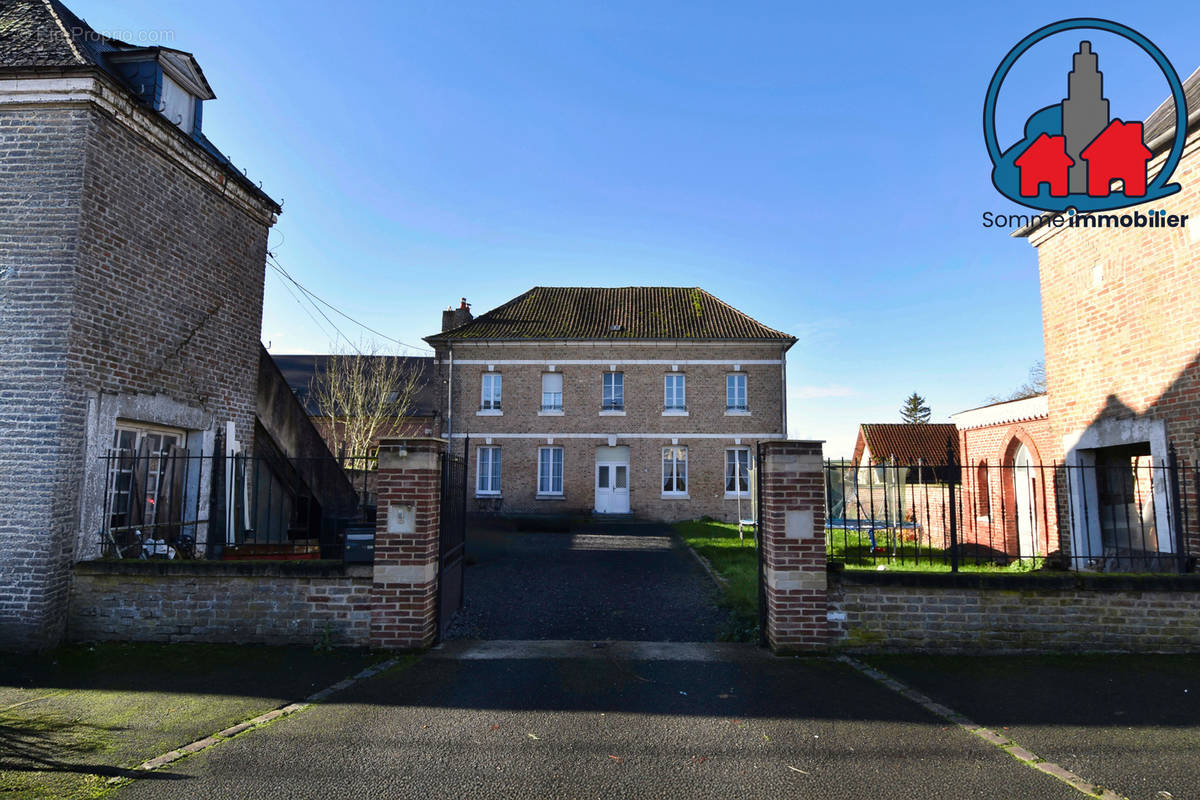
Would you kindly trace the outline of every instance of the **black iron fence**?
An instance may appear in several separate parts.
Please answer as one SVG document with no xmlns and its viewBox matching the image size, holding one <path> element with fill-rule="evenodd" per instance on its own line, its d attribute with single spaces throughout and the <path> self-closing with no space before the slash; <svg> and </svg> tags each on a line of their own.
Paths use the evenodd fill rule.
<svg viewBox="0 0 1200 800">
<path fill-rule="evenodd" d="M 294 458 L 275 453 L 194 455 L 182 448 L 173 446 L 162 451 L 113 449 L 100 458 L 105 478 L 103 508 L 99 536 L 103 558 L 183 558 L 286 560 L 342 558 L 346 527 L 374 526 L 376 461 L 375 456 Z"/>
<path fill-rule="evenodd" d="M 934 570 L 1063 569 L 1115 572 L 1194 572 L 1200 548 L 1200 520 L 1196 513 L 1196 500 L 1200 495 L 1200 466 L 1179 461 L 1172 450 L 1169 458 L 1157 460 L 1136 451 L 1104 454 L 1085 463 L 1035 464 L 1025 459 L 1001 464 L 984 461 L 971 465 L 826 462 L 826 533 L 828 558 L 849 568 Z"/>
</svg>

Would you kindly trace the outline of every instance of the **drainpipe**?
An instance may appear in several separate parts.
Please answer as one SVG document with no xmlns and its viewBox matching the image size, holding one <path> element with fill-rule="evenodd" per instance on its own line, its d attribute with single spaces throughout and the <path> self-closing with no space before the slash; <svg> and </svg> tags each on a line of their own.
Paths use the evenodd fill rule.
<svg viewBox="0 0 1200 800">
<path fill-rule="evenodd" d="M 782 431 L 784 440 L 788 438 L 787 423 L 787 400 L 786 377 L 786 359 L 787 347 L 781 348 L 781 377 L 782 381 L 781 390 L 781 411 Z"/>
<path fill-rule="evenodd" d="M 453 407 L 452 403 L 453 367 L 453 352 L 451 343 L 448 348 L 448 369 L 447 392 L 446 434 L 446 438 L 450 440 L 453 430 Z M 447 446 L 449 450 L 449 442 Z"/>
</svg>

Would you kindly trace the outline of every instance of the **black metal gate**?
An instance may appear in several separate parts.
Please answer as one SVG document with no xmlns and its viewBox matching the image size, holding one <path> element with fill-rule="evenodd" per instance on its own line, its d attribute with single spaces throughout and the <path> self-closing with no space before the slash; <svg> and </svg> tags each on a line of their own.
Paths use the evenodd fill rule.
<svg viewBox="0 0 1200 800">
<path fill-rule="evenodd" d="M 464 567 L 466 516 L 466 488 L 467 472 L 465 458 L 444 452 L 441 458 L 441 521 L 439 547 L 438 620 L 438 640 L 443 637 L 463 603 L 464 591 L 463 571 Z"/>
</svg>

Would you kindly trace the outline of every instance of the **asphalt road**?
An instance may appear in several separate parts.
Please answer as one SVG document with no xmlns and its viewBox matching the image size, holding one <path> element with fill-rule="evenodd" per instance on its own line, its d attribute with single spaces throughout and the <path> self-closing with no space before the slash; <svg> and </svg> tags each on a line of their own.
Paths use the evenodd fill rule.
<svg viewBox="0 0 1200 800">
<path fill-rule="evenodd" d="M 562 640 L 714 641 L 729 615 L 717 607 L 717 587 L 667 526 L 630 526 L 605 532 L 549 533 L 471 532 L 467 543 L 468 565 L 465 569 L 465 603 L 446 637 L 451 639 Z"/>
<path fill-rule="evenodd" d="M 997 656 L 958 658 L 902 657 L 872 658 L 866 660 L 978 722 L 1004 734 L 1040 756 L 1134 800 L 1200 799 L 1200 656 L 1081 655 L 1077 656 Z"/>
<path fill-rule="evenodd" d="M 682 653 L 567 643 L 556 652 L 501 647 L 485 653 L 463 641 L 404 670 L 389 672 L 351 688 L 333 700 L 170 765 L 174 780 L 137 782 L 117 792 L 119 800 L 189 798 L 570 798 L 773 798 L 782 797 L 936 799 L 1080 798 L 1075 790 L 1026 766 L 841 664 L 823 660 L 775 659 L 750 646 L 683 646 Z"/>
</svg>

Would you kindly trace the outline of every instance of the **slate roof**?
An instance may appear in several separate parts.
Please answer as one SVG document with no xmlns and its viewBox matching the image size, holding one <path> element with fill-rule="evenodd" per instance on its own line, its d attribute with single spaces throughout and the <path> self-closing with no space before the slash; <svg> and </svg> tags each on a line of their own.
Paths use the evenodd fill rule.
<svg viewBox="0 0 1200 800">
<path fill-rule="evenodd" d="M 1143 140 L 1148 145 L 1161 135 L 1174 130 L 1175 110 L 1172 98 L 1168 96 L 1159 107 L 1145 120 L 1143 128 Z M 1200 109 L 1200 68 L 1182 82 L 1189 115 L 1188 129 L 1196 127 L 1197 113 Z M 1153 149 L 1157 151 L 1168 149 L 1171 142 L 1169 140 Z"/>
<path fill-rule="evenodd" d="M 316 373 L 325 371 L 331 356 L 327 354 L 271 355 L 282 375 L 309 415 L 316 416 L 321 412 L 309 394 L 310 384 Z M 439 398 L 439 384 L 433 357 L 364 356 L 371 360 L 392 360 L 401 362 L 401 370 L 421 369 L 421 384 L 414 399 L 410 416 L 434 416 Z"/>
<path fill-rule="evenodd" d="M 953 452 L 956 464 L 959 458 L 959 440 L 956 425 L 948 423 L 911 424 L 905 423 L 860 424 L 859 438 L 855 448 L 854 461 L 862 456 L 864 442 L 872 457 L 888 459 L 894 456 L 897 465 L 915 465 L 919 459 L 925 465 L 942 465 L 946 464 L 947 443 L 948 437 L 953 443 Z"/>
<path fill-rule="evenodd" d="M 192 54 L 170 48 L 153 47 L 145 48 L 101 35 L 58 0 L 0 0 L 0 74 L 51 71 L 55 72 L 99 70 L 124 89 L 135 102 L 144 105 L 141 99 L 106 59 L 107 54 L 135 51 L 154 53 L 165 51 L 190 59 L 204 88 L 211 90 Z M 191 136 L 171 126 L 177 133 L 202 149 L 215 159 L 233 179 L 253 194 L 269 203 L 278 214 L 282 207 L 239 169 L 209 140 L 201 133 Z"/>
<path fill-rule="evenodd" d="M 701 289 L 692 287 L 546 287 L 538 286 L 463 325 L 425 338 L 426 342 L 490 339 L 509 340 L 544 339 L 597 340 L 669 340 L 678 339 L 783 341 L 790 347 L 795 341 L 794 337 L 764 325 Z"/>
</svg>

